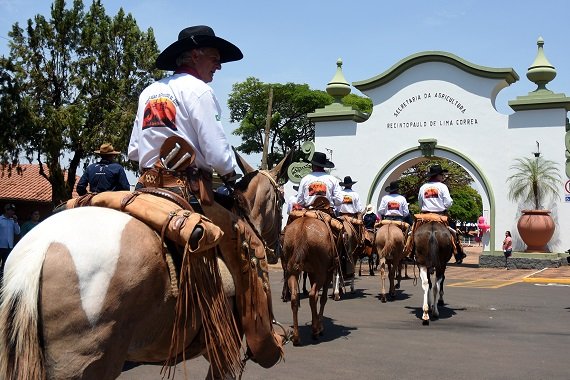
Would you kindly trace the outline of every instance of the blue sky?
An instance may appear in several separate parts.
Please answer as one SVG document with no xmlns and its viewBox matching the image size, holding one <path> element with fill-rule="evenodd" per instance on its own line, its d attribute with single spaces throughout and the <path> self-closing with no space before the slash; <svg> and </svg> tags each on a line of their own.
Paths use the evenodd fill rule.
<svg viewBox="0 0 570 380">
<path fill-rule="evenodd" d="M 228 134 L 236 127 L 227 122 L 230 113 L 225 106 L 232 84 L 253 76 L 264 82 L 279 83 L 306 83 L 313 89 L 324 89 L 335 73 L 337 59 L 342 57 L 344 74 L 349 82 L 365 80 L 383 72 L 402 59 L 417 52 L 432 50 L 447 51 L 475 64 L 496 68 L 513 67 L 521 79 L 502 91 L 497 98 L 497 109 L 506 114 L 512 113 L 506 102 L 535 89 L 535 85 L 528 81 L 525 74 L 536 56 L 538 36 L 544 37 L 546 56 L 559 75 L 547 86 L 550 90 L 570 96 L 570 52 L 569 31 L 570 0 L 544 0 L 540 2 L 516 1 L 458 0 L 417 0 L 399 1 L 361 0 L 354 3 L 335 0 L 321 1 L 299 0 L 277 1 L 210 1 L 102 0 L 108 15 L 115 15 L 120 6 L 135 17 L 141 29 L 152 27 L 161 50 L 176 40 L 178 32 L 185 27 L 198 24 L 206 24 L 213 27 L 217 35 L 235 43 L 244 53 L 244 60 L 224 65 L 211 84 L 223 106 Z M 51 3 L 49 0 L 0 0 L 0 54 L 8 54 L 8 32 L 15 21 L 25 27 L 26 20 L 39 13 L 48 16 Z M 235 145 L 239 144 L 239 138 L 230 136 L 230 142 Z M 259 157 L 253 156 L 249 161 L 257 166 Z M 83 2 L 88 7 L 92 1 L 87 0 Z"/>
</svg>

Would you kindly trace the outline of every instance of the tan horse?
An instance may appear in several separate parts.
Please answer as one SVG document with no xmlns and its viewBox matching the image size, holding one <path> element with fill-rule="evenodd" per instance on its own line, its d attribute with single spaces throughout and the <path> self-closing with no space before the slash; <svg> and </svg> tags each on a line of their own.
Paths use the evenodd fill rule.
<svg viewBox="0 0 570 380">
<path fill-rule="evenodd" d="M 327 292 L 332 280 L 333 272 L 338 265 L 337 248 L 329 226 L 322 220 L 305 216 L 296 219 L 288 225 L 285 231 L 283 253 L 282 260 L 286 261 L 286 275 L 291 295 L 291 307 L 293 314 L 293 332 L 292 341 L 294 345 L 301 345 L 298 328 L 298 310 L 300 301 L 299 294 L 299 277 L 302 271 L 307 271 L 311 286 L 309 293 L 309 301 L 311 310 L 312 330 L 312 339 L 317 339 L 324 331 L 322 321 L 325 305 L 327 301 Z M 320 307 L 317 313 L 317 307 L 318 297 L 321 290 Z"/>
<path fill-rule="evenodd" d="M 387 301 L 385 284 L 386 276 L 386 266 L 388 267 L 389 287 L 389 298 L 395 299 L 395 291 L 396 287 L 394 281 L 397 272 L 398 281 L 397 288 L 401 282 L 400 263 L 404 256 L 404 249 L 405 241 L 404 234 L 398 224 L 392 223 L 382 224 L 380 228 L 376 231 L 375 240 L 376 249 L 378 253 L 379 257 L 381 280 L 381 289 L 380 296 L 382 303 Z"/>
<path fill-rule="evenodd" d="M 414 232 L 415 259 L 420 271 L 420 276 L 424 293 L 422 310 L 423 310 L 422 320 L 424 325 L 428 325 L 430 320 L 430 313 L 436 319 L 439 315 L 438 306 L 444 306 L 443 293 L 444 295 L 443 287 L 447 262 L 451 259 L 454 249 L 451 233 L 445 224 L 435 221 L 432 221 L 419 225 Z M 431 276 L 435 272 L 435 286 L 432 281 Z M 439 299 L 437 303 L 434 302 L 439 292 Z"/>
<path fill-rule="evenodd" d="M 119 376 L 124 362 L 173 363 L 203 355 L 211 362 L 210 375 L 217 378 L 239 376 L 243 369 L 241 341 L 241 333 L 245 335 L 248 353 L 251 359 L 264 367 L 272 367 L 282 356 L 281 339 L 274 331 L 265 247 L 253 221 L 244 222 L 217 203 L 206 209 L 207 215 L 225 231 L 214 267 L 200 267 L 212 280 L 195 284 L 187 305 L 195 305 L 183 312 L 180 325 L 175 325 L 178 290 L 173 284 L 173 268 L 180 264 L 175 255 L 174 266 L 164 260 L 164 250 L 160 236 L 145 224 L 126 214 L 100 207 L 86 207 L 63 211 L 48 218 L 18 243 L 7 262 L 0 303 L 0 378 L 10 380 L 61 379 L 113 379 Z M 278 199 L 275 173 L 257 173 L 250 177 L 246 189 L 235 193 L 240 202 L 265 211 L 259 213 L 258 223 L 279 223 L 282 214 L 273 214 L 279 207 L 260 206 L 261 200 L 246 199 L 249 187 L 263 188 L 268 199 Z M 224 280 L 222 297 L 213 299 L 218 312 L 204 314 L 212 300 L 201 296 L 202 291 L 221 289 L 220 271 Z M 236 306 L 231 307 L 223 293 Z M 248 214 L 249 210 L 243 209 L 239 213 Z"/>
</svg>

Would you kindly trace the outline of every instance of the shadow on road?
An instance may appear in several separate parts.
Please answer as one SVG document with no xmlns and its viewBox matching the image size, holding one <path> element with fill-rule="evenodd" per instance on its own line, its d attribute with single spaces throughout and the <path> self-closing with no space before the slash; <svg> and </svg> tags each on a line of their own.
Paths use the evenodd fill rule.
<svg viewBox="0 0 570 380">
<path fill-rule="evenodd" d="M 323 324 L 324 330 L 323 334 L 319 336 L 316 340 L 312 339 L 312 333 L 311 326 L 310 322 L 304 325 L 299 325 L 299 335 L 301 339 L 303 346 L 310 345 L 314 345 L 327 342 L 333 341 L 336 339 L 346 337 L 350 335 L 352 331 L 358 329 L 355 327 L 350 327 L 339 325 L 333 323 L 333 319 L 327 317 L 323 317 Z M 291 325 L 291 329 L 293 328 Z"/>
</svg>

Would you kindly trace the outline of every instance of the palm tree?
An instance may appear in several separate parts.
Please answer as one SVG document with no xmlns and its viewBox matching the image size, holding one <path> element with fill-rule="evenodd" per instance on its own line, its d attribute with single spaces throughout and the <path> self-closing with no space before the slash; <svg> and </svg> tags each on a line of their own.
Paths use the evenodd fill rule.
<svg viewBox="0 0 570 380">
<path fill-rule="evenodd" d="M 521 158 L 515 159 L 515 163 L 509 168 L 516 172 L 507 178 L 507 182 L 509 186 L 508 198 L 513 201 L 521 201 L 524 203 L 532 203 L 536 211 L 543 207 L 542 203 L 554 197 L 559 196 L 559 190 L 561 179 L 557 165 L 554 161 L 544 159 L 539 156 L 535 158 Z"/>
</svg>

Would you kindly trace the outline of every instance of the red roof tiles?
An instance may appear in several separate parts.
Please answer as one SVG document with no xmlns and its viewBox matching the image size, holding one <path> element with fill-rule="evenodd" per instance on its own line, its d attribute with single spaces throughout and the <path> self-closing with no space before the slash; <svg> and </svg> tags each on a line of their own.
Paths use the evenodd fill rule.
<svg viewBox="0 0 570 380">
<path fill-rule="evenodd" d="M 19 200 L 39 202 L 52 202 L 52 196 L 51 185 L 48 180 L 43 177 L 39 174 L 39 164 L 21 164 L 22 172 L 19 173 L 14 169 L 9 177 L 7 170 L 0 171 L 0 199 L 7 200 Z M 77 196 L 74 190 L 73 196 Z"/>
</svg>

